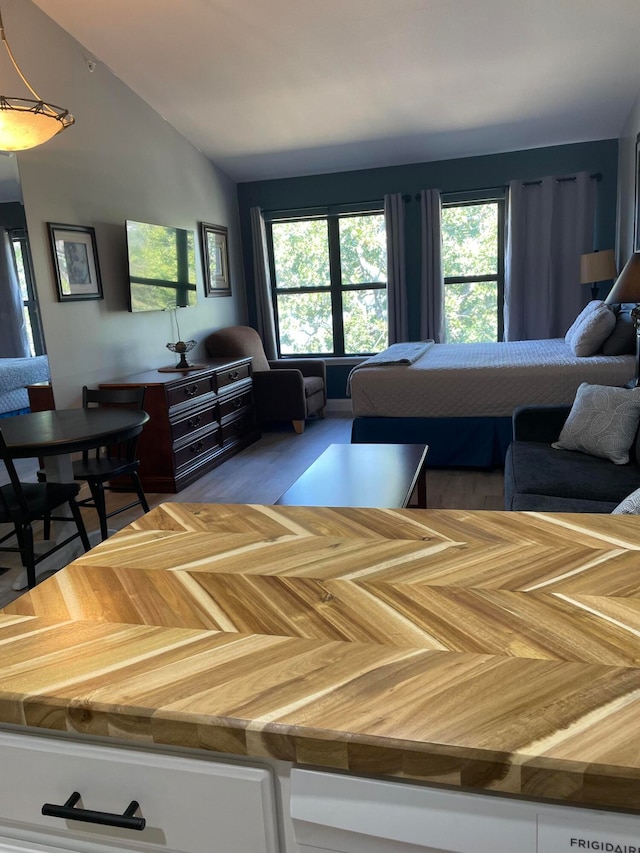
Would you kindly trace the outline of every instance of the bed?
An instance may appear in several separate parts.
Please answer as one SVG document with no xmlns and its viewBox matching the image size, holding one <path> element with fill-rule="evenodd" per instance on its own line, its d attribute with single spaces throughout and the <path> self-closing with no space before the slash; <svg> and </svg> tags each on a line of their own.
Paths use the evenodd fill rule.
<svg viewBox="0 0 640 853">
<path fill-rule="evenodd" d="M 429 443 L 428 466 L 433 467 L 493 467 L 502 465 L 511 437 L 511 414 L 517 405 L 547 403 L 572 403 L 579 384 L 584 381 L 596 384 L 623 385 L 634 376 L 635 359 L 633 355 L 596 355 L 578 358 L 564 339 L 501 343 L 445 344 L 424 343 L 420 354 L 406 359 L 411 363 L 384 363 L 384 355 L 367 360 L 353 370 L 349 380 L 354 419 L 352 442 Z"/>
<path fill-rule="evenodd" d="M 28 358 L 0 358 L 0 418 L 8 417 L 29 411 L 29 400 L 26 386 L 32 384 L 49 380 L 49 367 L 47 355 Z"/>
</svg>

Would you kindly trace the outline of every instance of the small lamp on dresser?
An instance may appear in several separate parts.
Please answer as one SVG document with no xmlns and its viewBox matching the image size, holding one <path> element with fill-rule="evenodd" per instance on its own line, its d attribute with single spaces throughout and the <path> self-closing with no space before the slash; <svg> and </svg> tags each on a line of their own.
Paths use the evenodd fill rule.
<svg viewBox="0 0 640 853">
<path fill-rule="evenodd" d="M 640 253 L 634 253 L 630 257 L 605 300 L 606 304 L 625 303 L 636 303 L 631 313 L 636 333 L 636 349 L 635 376 L 633 381 L 629 383 L 631 387 L 640 387 Z"/>
<path fill-rule="evenodd" d="M 599 290 L 598 283 L 602 281 L 607 281 L 615 278 L 617 274 L 615 259 L 614 250 L 609 250 L 597 251 L 581 255 L 580 268 L 580 280 L 581 284 L 591 284 L 591 295 L 592 299 L 597 299 Z"/>
</svg>

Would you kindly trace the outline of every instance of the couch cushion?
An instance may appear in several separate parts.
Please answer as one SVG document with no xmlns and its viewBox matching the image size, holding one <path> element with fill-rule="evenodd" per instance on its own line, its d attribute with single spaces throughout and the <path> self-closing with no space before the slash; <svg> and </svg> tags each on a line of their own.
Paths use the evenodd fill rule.
<svg viewBox="0 0 640 853">
<path fill-rule="evenodd" d="M 305 394 L 307 398 L 324 389 L 324 383 L 321 377 L 313 376 L 303 378 Z"/>
<path fill-rule="evenodd" d="M 593 501 L 574 498 L 563 498 L 545 495 L 529 494 L 518 494 L 513 497 L 511 509 L 517 511 L 552 512 L 611 513 L 615 506 L 614 502 Z"/>
<path fill-rule="evenodd" d="M 602 385 L 593 385 L 583 382 L 578 388 L 574 402 L 557 442 L 552 443 L 554 448 L 573 450 L 607 459 L 618 465 L 629 462 L 629 451 L 635 439 L 640 418 L 640 388 L 629 389 Z"/>
<path fill-rule="evenodd" d="M 513 503 L 516 494 L 532 494 L 618 503 L 640 485 L 640 467 L 634 463 L 622 466 L 614 466 L 607 460 L 573 451 L 553 449 L 549 444 L 514 441 L 510 446 L 505 467 L 505 497 Z"/>
</svg>

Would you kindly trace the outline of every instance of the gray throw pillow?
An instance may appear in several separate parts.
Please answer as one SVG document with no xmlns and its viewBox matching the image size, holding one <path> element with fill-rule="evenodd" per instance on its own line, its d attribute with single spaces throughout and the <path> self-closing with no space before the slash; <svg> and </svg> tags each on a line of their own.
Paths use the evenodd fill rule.
<svg viewBox="0 0 640 853">
<path fill-rule="evenodd" d="M 599 306 L 603 304 L 603 300 L 591 300 L 582 310 L 578 315 L 565 334 L 565 343 L 572 347 L 573 337 L 579 326 L 585 318 L 589 315 Z"/>
<path fill-rule="evenodd" d="M 613 355 L 634 354 L 636 351 L 636 333 L 634 323 L 630 314 L 635 304 L 624 303 L 618 306 L 612 306 L 613 310 L 616 315 L 616 322 L 613 330 L 609 336 L 602 345 L 602 354 L 607 355 Z"/>
<path fill-rule="evenodd" d="M 615 315 L 608 305 L 601 303 L 581 321 L 573 335 L 570 345 L 575 355 L 579 357 L 587 357 L 599 352 L 605 340 L 609 337 L 616 323 Z"/>
<path fill-rule="evenodd" d="M 613 510 L 611 514 L 640 514 L 640 488 L 638 488 L 619 503 L 617 507 Z"/>
<path fill-rule="evenodd" d="M 582 383 L 578 388 L 573 405 L 557 442 L 552 443 L 553 448 L 579 451 L 590 455 L 608 459 L 616 464 L 626 464 L 629 460 L 629 450 L 634 440 L 640 419 L 640 388 L 627 389 L 623 388 Z"/>
</svg>

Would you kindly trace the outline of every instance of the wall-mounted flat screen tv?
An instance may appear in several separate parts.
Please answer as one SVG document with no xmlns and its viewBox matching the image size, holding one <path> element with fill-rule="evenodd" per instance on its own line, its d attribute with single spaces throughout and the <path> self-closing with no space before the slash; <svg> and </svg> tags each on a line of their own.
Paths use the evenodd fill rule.
<svg viewBox="0 0 640 853">
<path fill-rule="evenodd" d="M 133 312 L 165 310 L 191 306 L 196 303 L 196 260 L 194 231 L 127 220 L 126 226 L 129 280 L 129 310 Z"/>
</svg>

